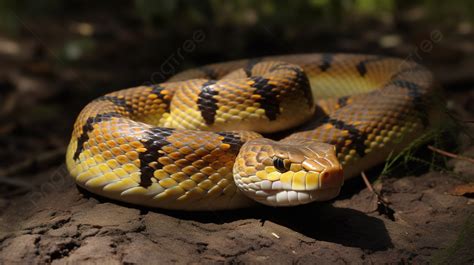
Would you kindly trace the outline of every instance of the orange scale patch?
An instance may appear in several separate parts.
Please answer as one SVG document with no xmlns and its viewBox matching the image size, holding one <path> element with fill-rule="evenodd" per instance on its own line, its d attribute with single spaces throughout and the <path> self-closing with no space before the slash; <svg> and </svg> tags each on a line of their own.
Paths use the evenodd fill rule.
<svg viewBox="0 0 474 265">
<path fill-rule="evenodd" d="M 234 167 L 233 166 L 233 164 L 235 160 L 235 156 L 233 155 L 228 155 L 221 157 L 221 161 L 225 163 L 227 165 L 228 162 L 232 163 L 230 164 L 230 168 Z"/>
<path fill-rule="evenodd" d="M 210 166 L 214 169 L 216 170 L 224 166 L 224 164 L 220 161 L 215 161 L 211 163 Z"/>
<path fill-rule="evenodd" d="M 222 176 L 218 173 L 214 173 L 209 176 L 209 180 L 210 180 L 215 183 L 220 182 L 218 181 L 222 179 Z"/>
<path fill-rule="evenodd" d="M 190 154 L 185 156 L 185 159 L 189 161 L 194 161 L 198 159 L 200 157 L 193 153 Z"/>
<path fill-rule="evenodd" d="M 213 155 L 217 157 L 221 156 L 225 154 L 225 150 L 228 150 L 230 148 L 230 144 L 227 148 L 227 146 L 225 146 L 229 144 L 221 144 L 219 147 L 219 148 L 216 149 L 211 152 L 211 155 Z"/>
<path fill-rule="evenodd" d="M 185 173 L 181 172 L 177 172 L 177 173 L 171 175 L 170 177 L 177 181 L 178 183 L 181 182 L 182 182 L 188 179 L 189 178 Z"/>
<path fill-rule="evenodd" d="M 188 165 L 189 165 L 189 161 L 185 159 L 181 159 L 176 161 L 175 160 L 175 164 L 178 166 L 182 168 Z"/>
<path fill-rule="evenodd" d="M 152 168 L 156 169 L 158 165 L 158 162 L 157 161 L 153 161 L 153 162 L 148 163 L 148 166 Z"/>
<path fill-rule="evenodd" d="M 94 146 L 90 148 L 90 150 L 93 155 L 97 155 L 97 154 L 101 153 L 100 149 L 96 146 Z"/>
<path fill-rule="evenodd" d="M 139 168 L 141 164 L 140 160 L 137 159 L 131 162 L 135 165 L 135 166 Z"/>
<path fill-rule="evenodd" d="M 140 148 L 136 148 L 136 151 L 140 153 L 148 152 L 147 151 L 147 149 L 143 147 L 138 147 Z"/>
<path fill-rule="evenodd" d="M 170 174 L 173 174 L 179 172 L 179 168 L 175 165 L 173 164 L 169 164 L 171 165 L 167 165 L 163 167 L 163 170 Z"/>
<path fill-rule="evenodd" d="M 113 148 L 109 150 L 111 151 L 113 155 L 118 156 L 123 154 L 123 152 L 120 148 L 116 147 Z"/>
<path fill-rule="evenodd" d="M 97 146 L 102 150 L 104 151 L 110 149 L 110 147 L 105 143 L 99 143 Z"/>
<path fill-rule="evenodd" d="M 108 140 L 106 143 L 106 145 L 110 148 L 112 148 L 117 146 L 117 143 L 113 140 Z M 104 145 L 105 147 L 105 144 Z"/>
<path fill-rule="evenodd" d="M 92 131 L 94 132 L 94 136 L 96 140 L 96 141 L 100 142 L 104 142 L 104 139 L 97 130 Z"/>
<path fill-rule="evenodd" d="M 208 178 L 207 177 L 205 174 L 204 174 L 200 172 L 197 173 L 191 176 L 191 179 L 198 183 Z"/>
<path fill-rule="evenodd" d="M 136 138 L 132 136 L 125 136 L 125 139 L 130 143 L 136 141 Z M 135 129 L 142 130 L 138 128 L 137 128 L 133 128 Z"/>
<path fill-rule="evenodd" d="M 166 145 L 168 146 L 164 146 L 163 145 L 162 150 L 167 153 L 171 153 L 175 151 L 177 149 L 171 145 Z"/>
<path fill-rule="evenodd" d="M 178 152 L 174 152 L 169 154 L 169 157 L 174 160 L 177 160 L 182 158 L 183 157 L 183 153 L 182 155 L 178 150 Z"/>
<path fill-rule="evenodd" d="M 126 139 L 125 139 L 121 137 L 119 138 L 117 138 L 116 141 L 119 145 L 122 145 L 127 143 Z"/>
<path fill-rule="evenodd" d="M 119 163 L 124 164 L 129 162 L 129 159 L 124 155 L 120 155 L 116 157 L 116 159 Z"/>
<path fill-rule="evenodd" d="M 122 151 L 127 152 L 131 151 L 134 149 L 128 144 L 123 144 L 119 147 Z"/>
<path fill-rule="evenodd" d="M 212 168 L 208 166 L 209 167 L 205 167 L 200 170 L 200 172 L 201 172 L 207 175 L 208 176 L 209 176 L 215 172 L 216 171 Z"/>
<path fill-rule="evenodd" d="M 209 163 L 207 163 L 204 161 L 200 159 L 201 160 L 198 160 L 192 163 L 192 167 L 193 166 L 197 168 L 202 168 L 208 164 Z"/>
<path fill-rule="evenodd" d="M 200 171 L 195 167 L 193 166 L 187 166 L 183 168 L 182 167 L 182 172 L 183 172 L 189 176 L 190 176 Z"/>
<path fill-rule="evenodd" d="M 215 161 L 215 160 L 218 158 L 212 155 L 209 154 L 207 155 L 203 157 L 202 156 L 202 160 L 203 160 L 210 163 L 211 162 Z"/>
<path fill-rule="evenodd" d="M 128 151 L 125 155 L 131 160 L 133 161 L 134 160 L 138 159 L 138 153 L 135 151 Z"/>
<path fill-rule="evenodd" d="M 214 149 L 215 149 L 216 146 L 213 144 L 209 143 L 205 145 L 204 148 L 210 151 Z"/>
<path fill-rule="evenodd" d="M 130 143 L 130 147 L 131 146 L 136 149 L 144 146 L 138 141 L 131 141 Z"/>
<path fill-rule="evenodd" d="M 196 149 L 200 148 L 200 144 L 196 143 L 193 143 L 193 142 L 189 144 L 189 147 L 193 149 L 193 150 L 197 150 Z"/>
<path fill-rule="evenodd" d="M 84 149 L 89 149 L 90 147 L 90 146 L 89 142 L 85 142 L 83 145 Z"/>
<path fill-rule="evenodd" d="M 112 132 L 112 135 L 114 139 L 120 138 L 121 137 L 121 133 L 117 132 Z"/>
<path fill-rule="evenodd" d="M 107 141 L 112 140 L 113 139 L 111 134 L 109 133 L 104 134 L 103 136 L 106 142 Z"/>
<path fill-rule="evenodd" d="M 180 147 L 179 152 L 185 155 L 192 154 L 190 153 L 194 152 L 194 150 L 188 146 L 185 146 L 181 148 Z"/>
<path fill-rule="evenodd" d="M 112 153 L 108 150 L 107 150 L 103 152 L 102 155 L 105 159 L 111 159 L 113 157 Z"/>
<path fill-rule="evenodd" d="M 206 149 L 202 148 L 198 148 L 195 152 L 198 156 L 202 157 L 208 154 L 208 151 Z"/>
<path fill-rule="evenodd" d="M 174 163 L 174 160 L 173 160 L 168 157 L 160 157 L 158 160 L 159 163 L 163 165 L 169 165 Z"/>
<path fill-rule="evenodd" d="M 101 137 L 99 138 L 101 139 L 100 141 L 104 140 L 103 139 L 101 135 L 102 133 L 99 129 L 98 131 L 99 126 L 96 124 L 92 127 L 94 128 L 91 133 L 97 138 Z"/>
</svg>

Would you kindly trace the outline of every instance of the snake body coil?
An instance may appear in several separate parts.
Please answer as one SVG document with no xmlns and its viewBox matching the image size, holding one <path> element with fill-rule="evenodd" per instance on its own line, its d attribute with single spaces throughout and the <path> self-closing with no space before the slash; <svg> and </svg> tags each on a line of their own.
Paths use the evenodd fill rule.
<svg viewBox="0 0 474 265">
<path fill-rule="evenodd" d="M 113 92 L 91 102 L 82 111 L 76 121 L 66 156 L 68 169 L 77 184 L 92 192 L 109 198 L 140 205 L 172 209 L 199 210 L 231 209 L 248 206 L 257 201 L 266 205 L 287 206 L 331 199 L 338 195 L 344 180 L 386 159 L 391 152 L 397 152 L 421 133 L 428 125 L 428 107 L 434 84 L 431 73 L 418 64 L 397 59 L 378 56 L 341 54 L 302 54 L 261 58 L 208 65 L 183 72 L 171 78 L 168 82 L 152 86 L 142 86 Z M 275 141 L 259 135 L 280 132 L 281 140 Z M 296 133 L 288 133 L 294 126 L 299 126 Z"/>
</svg>

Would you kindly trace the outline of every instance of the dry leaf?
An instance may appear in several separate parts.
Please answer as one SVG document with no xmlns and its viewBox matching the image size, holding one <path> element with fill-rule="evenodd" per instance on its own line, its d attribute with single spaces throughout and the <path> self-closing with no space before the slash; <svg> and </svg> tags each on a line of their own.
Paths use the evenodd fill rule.
<svg viewBox="0 0 474 265">
<path fill-rule="evenodd" d="M 474 183 L 466 183 L 468 184 L 463 184 L 455 186 L 449 193 L 456 196 L 460 196 L 473 197 L 474 195 Z"/>
</svg>

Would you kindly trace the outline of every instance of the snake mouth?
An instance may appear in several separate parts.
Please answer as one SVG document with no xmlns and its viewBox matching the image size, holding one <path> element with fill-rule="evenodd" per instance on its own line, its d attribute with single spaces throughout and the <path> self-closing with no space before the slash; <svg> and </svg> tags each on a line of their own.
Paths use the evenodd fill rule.
<svg viewBox="0 0 474 265">
<path fill-rule="evenodd" d="M 311 171 L 304 176 L 307 178 L 289 179 L 281 178 L 273 181 L 265 179 L 251 183 L 244 183 L 241 178 L 237 178 L 236 183 L 239 188 L 249 197 L 258 202 L 270 206 L 292 206 L 310 203 L 316 201 L 326 201 L 335 198 L 339 193 L 344 181 L 342 170 L 338 167 L 330 170 L 326 170 L 320 173 Z M 318 176 L 315 180 L 313 176 Z"/>
<path fill-rule="evenodd" d="M 265 205 L 272 206 L 293 206 L 298 205 L 305 204 L 316 201 L 325 201 L 330 200 L 336 197 L 340 192 L 341 187 L 335 187 L 333 188 L 320 189 L 312 190 L 259 190 L 255 192 L 254 200 Z"/>
</svg>

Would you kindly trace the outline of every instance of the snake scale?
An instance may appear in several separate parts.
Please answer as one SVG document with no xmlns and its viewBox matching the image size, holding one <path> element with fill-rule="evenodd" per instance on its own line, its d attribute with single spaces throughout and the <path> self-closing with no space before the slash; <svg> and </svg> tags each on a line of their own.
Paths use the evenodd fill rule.
<svg viewBox="0 0 474 265">
<path fill-rule="evenodd" d="M 181 72 L 164 83 L 148 86 L 141 86 L 113 92 L 92 101 L 81 112 L 76 120 L 66 156 L 68 170 L 78 185 L 95 194 L 124 202 L 150 207 L 184 210 L 215 210 L 248 207 L 256 202 L 273 206 L 288 206 L 332 199 L 338 195 L 345 179 L 352 177 L 386 159 L 391 152 L 398 152 L 422 132 L 429 124 L 430 99 L 435 86 L 432 74 L 421 65 L 395 58 L 373 55 L 327 53 L 275 56 L 213 64 Z"/>
</svg>

